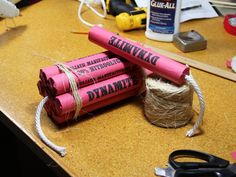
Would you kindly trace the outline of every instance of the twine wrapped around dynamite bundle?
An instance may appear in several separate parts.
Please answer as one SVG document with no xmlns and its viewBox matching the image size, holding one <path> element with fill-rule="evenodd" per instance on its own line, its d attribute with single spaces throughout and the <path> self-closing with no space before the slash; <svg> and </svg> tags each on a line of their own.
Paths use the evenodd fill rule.
<svg viewBox="0 0 236 177">
<path fill-rule="evenodd" d="M 146 80 L 146 94 L 144 102 L 144 112 L 146 117 L 151 123 L 161 127 L 170 128 L 177 128 L 186 125 L 190 121 L 193 116 L 193 110 L 192 106 L 193 96 L 193 89 L 191 85 L 185 84 L 181 86 L 177 86 L 170 83 L 165 80 L 155 76 L 149 76 Z"/>
<path fill-rule="evenodd" d="M 40 69 L 40 80 L 38 83 L 38 87 L 39 93 L 43 96 L 49 96 L 49 101 L 45 104 L 45 108 L 49 116 L 53 119 L 55 123 L 59 124 L 82 115 L 87 111 L 92 111 L 99 108 L 137 94 L 142 85 L 142 74 L 137 66 L 107 51 L 100 53 L 62 64 L 61 64 Z M 71 87 L 79 87 L 75 89 L 75 95 L 74 94 Z M 78 104 L 82 106 L 77 112 Z M 72 79 L 74 82 L 74 86 L 70 83 Z M 75 96 L 76 94 L 78 98 L 77 102 Z M 110 101 L 105 100 L 110 98 Z"/>
</svg>

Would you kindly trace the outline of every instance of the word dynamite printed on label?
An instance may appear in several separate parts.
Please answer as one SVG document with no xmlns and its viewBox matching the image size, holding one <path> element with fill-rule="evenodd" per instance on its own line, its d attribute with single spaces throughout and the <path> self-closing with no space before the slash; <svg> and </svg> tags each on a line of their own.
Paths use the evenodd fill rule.
<svg viewBox="0 0 236 177">
<path fill-rule="evenodd" d="M 137 80 L 139 79 L 134 76 L 130 76 L 130 77 L 125 78 L 121 80 L 115 81 L 117 82 L 110 83 L 100 87 L 94 89 L 86 92 L 89 98 L 89 102 L 95 99 L 97 99 L 116 92 L 120 92 L 120 91 L 136 85 L 138 85 L 139 81 Z"/>
<path fill-rule="evenodd" d="M 157 61 L 160 58 L 149 51 L 145 50 L 145 49 L 132 44 L 124 40 L 120 39 L 115 36 L 111 36 L 108 42 L 108 44 L 117 48 L 121 50 L 142 60 L 155 66 Z"/>
</svg>

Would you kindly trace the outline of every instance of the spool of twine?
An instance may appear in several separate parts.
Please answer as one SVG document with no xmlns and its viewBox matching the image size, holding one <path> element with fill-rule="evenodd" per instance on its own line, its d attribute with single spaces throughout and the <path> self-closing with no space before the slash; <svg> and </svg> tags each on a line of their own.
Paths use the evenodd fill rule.
<svg viewBox="0 0 236 177">
<path fill-rule="evenodd" d="M 193 89 L 190 85 L 186 84 L 179 86 L 174 85 L 166 81 L 155 76 L 151 76 L 146 79 L 146 95 L 144 101 L 144 112 L 146 117 L 151 123 L 161 127 L 170 128 L 175 128 L 180 127 L 186 125 L 190 121 L 193 116 L 193 110 L 192 106 L 193 96 Z"/>
</svg>

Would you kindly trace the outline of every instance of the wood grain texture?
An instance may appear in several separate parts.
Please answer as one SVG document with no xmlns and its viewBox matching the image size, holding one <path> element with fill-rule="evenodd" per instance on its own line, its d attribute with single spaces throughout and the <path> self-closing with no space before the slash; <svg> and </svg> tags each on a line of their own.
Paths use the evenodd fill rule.
<svg viewBox="0 0 236 177">
<path fill-rule="evenodd" d="M 236 149 L 236 111 L 235 107 L 236 97 L 236 83 L 193 68 L 190 70 L 199 84 L 205 96 L 206 106 L 203 128 L 203 134 L 192 138 L 186 138 L 184 133 L 191 128 L 192 124 L 176 129 L 163 129 L 150 124 L 143 115 L 142 97 L 133 98 L 97 111 L 92 115 L 81 117 L 81 121 L 58 128 L 47 116 L 44 111 L 42 115 L 42 127 L 46 135 L 56 144 L 66 146 L 68 154 L 63 158 L 46 147 L 39 139 L 34 128 L 35 124 L 34 119 L 36 107 L 42 98 L 39 96 L 36 85 L 40 68 L 51 65 L 58 61 L 66 61 L 104 51 L 104 49 L 88 41 L 86 34 L 72 34 L 71 30 L 88 31 L 87 27 L 80 23 L 77 17 L 78 2 L 73 0 L 45 0 L 21 10 L 22 16 L 15 19 L 17 27 L 6 32 L 4 20 L 0 20 L 0 83 L 1 87 L 0 98 L 0 109 L 8 118 L 12 127 L 16 126 L 39 147 L 68 173 L 72 176 L 85 177 L 106 177 L 110 176 L 117 177 L 125 176 L 130 177 L 146 177 L 155 176 L 153 172 L 155 166 L 166 166 L 168 155 L 175 149 L 193 149 L 211 153 L 231 161 L 230 152 Z M 194 29 L 203 35 L 208 41 L 208 46 L 206 50 L 189 53 L 182 53 L 171 43 L 164 43 L 148 40 L 144 35 L 144 30 L 129 31 L 125 33 L 117 30 L 113 17 L 102 19 L 96 17 L 84 8 L 83 13 L 84 17 L 95 23 L 103 23 L 105 28 L 111 31 L 116 32 L 125 37 L 142 42 L 148 45 L 170 51 L 182 56 L 226 70 L 225 61 L 236 54 L 236 38 L 225 32 L 223 26 L 223 18 L 219 18 L 189 21 L 181 25 L 181 31 Z M 194 106 L 198 108 L 198 101 L 194 96 Z M 197 113 L 192 123 L 197 119 Z"/>
</svg>

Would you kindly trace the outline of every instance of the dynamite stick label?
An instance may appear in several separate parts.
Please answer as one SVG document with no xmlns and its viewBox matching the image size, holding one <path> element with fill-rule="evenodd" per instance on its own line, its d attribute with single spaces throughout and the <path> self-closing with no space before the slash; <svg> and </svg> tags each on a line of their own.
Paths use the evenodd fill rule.
<svg viewBox="0 0 236 177">
<path fill-rule="evenodd" d="M 122 61 L 121 59 L 115 58 L 115 59 L 94 65 L 91 66 L 86 69 L 82 69 L 77 71 L 77 72 L 80 77 L 79 81 L 77 85 L 79 88 L 81 85 L 85 85 L 89 84 L 112 77 L 120 74 L 125 73 L 132 70 L 137 68 L 137 66 L 131 63 L 121 67 L 121 66 L 115 69 L 113 69 L 109 71 L 109 67 L 111 67 L 118 64 L 127 62 L 126 60 Z M 99 72 L 99 70 L 103 70 L 104 71 L 98 74 L 94 74 Z M 85 78 L 82 78 L 83 77 Z"/>
<path fill-rule="evenodd" d="M 120 59 L 113 59 L 115 60 L 105 62 L 103 63 L 98 63 L 100 64 L 90 66 L 89 68 L 91 72 L 105 68 L 122 62 L 121 61 Z"/>
<path fill-rule="evenodd" d="M 87 66 L 94 65 L 92 64 L 100 63 L 100 62 L 108 60 L 110 58 L 107 56 L 104 57 L 95 59 L 87 62 Z"/>
<path fill-rule="evenodd" d="M 79 87 L 83 86 L 88 85 L 95 82 L 107 79 L 120 74 L 128 72 L 138 67 L 134 66 L 129 66 L 131 67 L 122 68 L 118 70 L 112 72 L 108 72 L 97 77 L 94 77 L 83 80 L 80 80 L 78 84 L 76 85 Z M 87 73 L 90 73 L 88 72 L 90 71 L 86 70 Z"/>
<path fill-rule="evenodd" d="M 121 74 L 126 73 L 135 69 L 137 69 L 137 65 L 135 65 L 131 63 L 126 60 L 118 58 L 114 58 L 106 61 L 82 68 L 78 69 L 74 72 L 73 73 L 75 74 L 75 78 L 78 88 L 81 88 L 94 83 L 108 79 Z M 49 77 L 50 88 L 52 91 L 51 95 L 57 95 L 70 91 L 70 87 L 68 79 L 65 74 L 59 74 L 61 75 L 54 76 L 50 78 Z"/>
<path fill-rule="evenodd" d="M 119 39 L 115 36 L 111 36 L 108 42 L 108 44 L 127 53 L 140 59 L 155 66 L 156 66 L 156 63 L 160 57 L 155 55 L 156 54 L 151 53 L 151 52 L 130 43 L 125 40 Z"/>
<path fill-rule="evenodd" d="M 114 99 L 112 98 L 121 94 L 126 93 L 133 90 L 133 91 L 137 91 L 141 88 L 142 80 L 141 73 L 139 73 L 135 72 L 135 73 L 124 74 L 95 84 L 82 88 L 78 90 L 78 94 L 80 95 L 83 106 L 84 107 L 91 105 L 95 103 L 100 102 L 106 99 Z M 54 104 L 57 115 L 61 115 L 72 111 L 76 109 L 76 104 L 73 96 L 72 93 L 67 93 L 60 95 L 55 98 L 55 104 Z"/>
<path fill-rule="evenodd" d="M 133 86 L 138 85 L 139 81 L 137 80 L 139 79 L 134 76 L 132 76 L 127 78 L 108 84 L 105 85 L 94 89 L 89 91 L 87 91 L 87 95 L 89 99 L 89 102 L 94 101 L 92 100 L 97 99 L 106 96 L 115 92 L 118 92 Z"/>
<path fill-rule="evenodd" d="M 103 56 L 105 57 L 95 58 L 93 60 L 81 63 L 80 63 L 76 65 L 71 66 L 70 68 L 75 69 L 75 70 L 80 68 L 92 65 L 100 62 L 105 61 L 111 58 L 108 57 L 110 56 Z"/>
<path fill-rule="evenodd" d="M 79 70 L 76 70 L 76 72 L 79 76 L 83 76 L 83 75 L 87 74 L 100 70 L 104 68 L 106 68 L 113 65 L 117 64 L 121 62 L 119 59 L 114 59 L 116 60 L 109 61 L 103 62 L 105 63 L 100 63 L 96 65 L 93 65 L 85 69 L 83 69 L 87 66 L 85 65 L 84 64 L 84 68 Z"/>
</svg>

